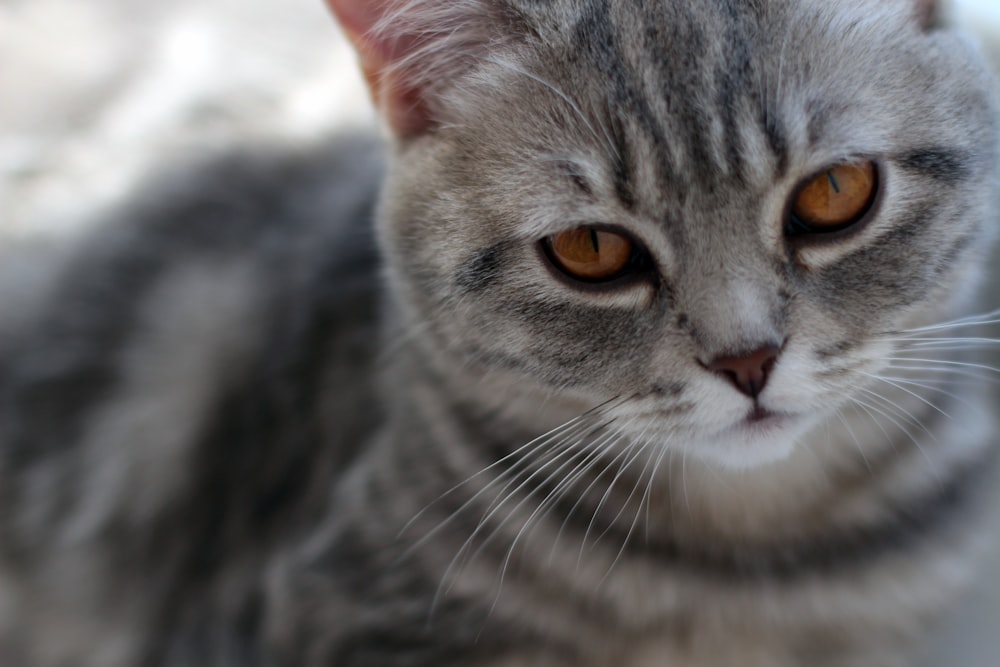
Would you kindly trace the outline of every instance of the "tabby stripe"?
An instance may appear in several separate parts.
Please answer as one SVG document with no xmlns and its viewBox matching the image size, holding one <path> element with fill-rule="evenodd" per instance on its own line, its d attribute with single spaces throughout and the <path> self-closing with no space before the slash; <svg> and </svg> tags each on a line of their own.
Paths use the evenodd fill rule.
<svg viewBox="0 0 1000 667">
<path fill-rule="evenodd" d="M 745 165 L 740 130 L 740 122 L 737 117 L 738 102 L 745 91 L 752 89 L 750 82 L 752 67 L 751 53 L 742 10 L 738 10 L 730 3 L 725 3 L 724 10 L 729 16 L 728 33 L 725 38 L 729 55 L 725 64 L 718 67 L 714 73 L 715 87 L 718 91 L 716 99 L 717 111 L 722 120 L 727 163 L 729 167 L 727 171 L 740 181 L 744 178 Z"/>
<path fill-rule="evenodd" d="M 916 150 L 894 157 L 894 161 L 903 169 L 919 175 L 925 176 L 949 185 L 953 185 L 972 176 L 972 156 L 957 150 L 941 147 L 930 147 Z"/>
<path fill-rule="evenodd" d="M 673 92 L 687 90 L 701 86 L 708 90 L 707 82 L 703 84 L 696 83 L 697 69 L 693 62 L 681 67 L 674 61 L 664 45 L 676 45 L 683 41 L 684 48 L 675 46 L 671 48 L 693 54 L 704 53 L 708 48 L 709 40 L 691 15 L 692 8 L 677 6 L 674 10 L 689 14 L 683 19 L 679 18 L 676 24 L 669 26 L 670 33 L 663 32 L 661 23 L 651 20 L 644 36 L 643 48 L 650 54 L 650 61 L 660 66 L 660 80 L 658 89 L 670 97 Z M 685 138 L 687 153 L 691 163 L 685 167 L 685 173 L 690 174 L 689 179 L 711 184 L 718 177 L 718 170 L 710 154 L 707 139 L 710 135 L 710 122 L 706 114 L 688 100 L 682 100 L 676 104 L 675 117 L 680 123 L 671 136 Z M 657 143 L 657 152 L 663 154 L 665 159 L 668 152 L 660 150 L 661 145 Z"/>
<path fill-rule="evenodd" d="M 477 252 L 460 266 L 453 279 L 454 284 L 458 287 L 463 295 L 469 294 L 485 290 L 495 284 L 502 274 L 502 267 L 509 243 L 500 242 Z"/>
<path fill-rule="evenodd" d="M 621 118 L 626 117 L 638 123 L 639 129 L 651 139 L 654 149 L 653 153 L 659 158 L 654 166 L 660 169 L 663 180 L 670 180 L 671 173 L 667 140 L 662 128 L 646 99 L 640 94 L 641 87 L 636 74 L 628 69 L 624 58 L 618 47 L 612 21 L 606 0 L 592 0 L 583 13 L 583 17 L 575 28 L 575 39 L 578 53 L 589 55 L 592 63 L 610 87 L 608 91 L 609 123 L 620 153 L 613 168 L 617 196 L 628 209 L 634 205 L 634 197 L 630 174 L 634 173 L 634 167 L 627 162 L 632 154 L 624 138 L 630 128 L 625 127 Z"/>
<path fill-rule="evenodd" d="M 611 135 L 615 143 L 616 153 L 613 162 L 612 172 L 615 193 L 619 201 L 626 210 L 632 210 L 636 203 L 632 173 L 632 158 L 627 129 L 624 125 L 625 121 L 613 112 L 609 123 Z"/>
</svg>

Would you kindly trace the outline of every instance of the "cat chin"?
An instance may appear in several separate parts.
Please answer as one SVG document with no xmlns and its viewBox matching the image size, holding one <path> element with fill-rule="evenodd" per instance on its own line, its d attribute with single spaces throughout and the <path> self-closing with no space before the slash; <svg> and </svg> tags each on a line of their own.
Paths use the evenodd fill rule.
<svg viewBox="0 0 1000 667">
<path fill-rule="evenodd" d="M 745 419 L 712 436 L 691 442 L 685 449 L 687 453 L 696 456 L 708 464 L 718 466 L 735 472 L 761 468 L 787 460 L 796 450 L 803 435 L 809 431 L 815 420 L 801 415 L 771 413 L 758 419 Z"/>
</svg>

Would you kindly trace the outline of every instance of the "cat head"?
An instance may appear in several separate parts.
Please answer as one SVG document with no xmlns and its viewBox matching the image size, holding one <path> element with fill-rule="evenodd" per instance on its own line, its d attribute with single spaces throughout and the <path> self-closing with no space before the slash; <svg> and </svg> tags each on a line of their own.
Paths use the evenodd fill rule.
<svg viewBox="0 0 1000 667">
<path fill-rule="evenodd" d="M 955 32 L 941 28 L 936 4 L 925 0 L 793 0 L 652 2 L 627 0 L 328 0 L 361 54 L 362 64 L 394 140 L 394 157 L 382 207 L 380 229 L 395 292 L 426 356 L 441 368 L 501 378 L 517 391 L 582 405 L 606 405 L 615 429 L 738 468 L 784 457 L 803 433 L 872 386 L 893 355 L 895 331 L 949 315 L 971 285 L 996 198 L 996 114 L 990 78 L 975 52 Z"/>
</svg>

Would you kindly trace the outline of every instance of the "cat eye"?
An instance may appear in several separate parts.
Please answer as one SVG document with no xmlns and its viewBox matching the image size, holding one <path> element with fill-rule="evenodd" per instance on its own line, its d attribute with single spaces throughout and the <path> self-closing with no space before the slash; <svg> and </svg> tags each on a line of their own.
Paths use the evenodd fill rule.
<svg viewBox="0 0 1000 667">
<path fill-rule="evenodd" d="M 636 267 L 637 245 L 625 234 L 593 226 L 583 226 L 553 235 L 545 239 L 544 246 L 549 257 L 553 264 L 564 273 L 577 280 L 585 282 L 605 282 L 614 280 Z"/>
<path fill-rule="evenodd" d="M 831 233 L 845 229 L 855 224 L 865 217 L 875 200 L 878 188 L 878 174 L 875 162 L 865 161 L 832 166 L 816 176 L 797 191 L 792 202 L 791 213 L 785 232 L 792 235 Z"/>
</svg>

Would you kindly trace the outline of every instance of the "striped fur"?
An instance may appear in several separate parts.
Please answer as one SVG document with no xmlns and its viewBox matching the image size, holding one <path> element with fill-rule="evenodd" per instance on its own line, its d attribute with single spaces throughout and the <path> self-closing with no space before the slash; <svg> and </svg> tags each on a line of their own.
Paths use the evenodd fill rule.
<svg viewBox="0 0 1000 667">
<path fill-rule="evenodd" d="M 99 231 L 21 282 L 18 262 L 0 262 L 0 312 L 15 303 L 19 313 L 0 324 L 0 662 L 31 667 L 165 665 L 395 667 L 654 667 L 893 667 L 907 665 L 973 574 L 988 539 L 981 528 L 995 483 L 990 391 L 971 353 L 974 342 L 924 340 L 972 328 L 923 329 L 980 309 L 975 290 L 997 200 L 997 101 L 980 58 L 924 2 L 851 0 L 651 1 L 420 0 L 376 4 L 370 33 L 349 0 L 332 3 L 364 51 L 387 39 L 385 72 L 420 97 L 403 131 L 396 108 L 384 110 L 395 135 L 384 177 L 371 143 L 344 140 L 309 155 L 240 154 L 166 180 Z M 858 232 L 827 243 L 793 244 L 782 235 L 782 215 L 794 187 L 826 165 L 857 156 L 879 160 L 884 182 L 875 218 Z M 614 224 L 644 243 L 653 260 L 643 278 L 603 289 L 581 289 L 557 275 L 539 247 L 545 237 L 583 224 Z M 770 341 L 783 347 L 759 404 L 786 417 L 767 431 L 743 423 L 752 403 L 701 362 Z"/>
</svg>

